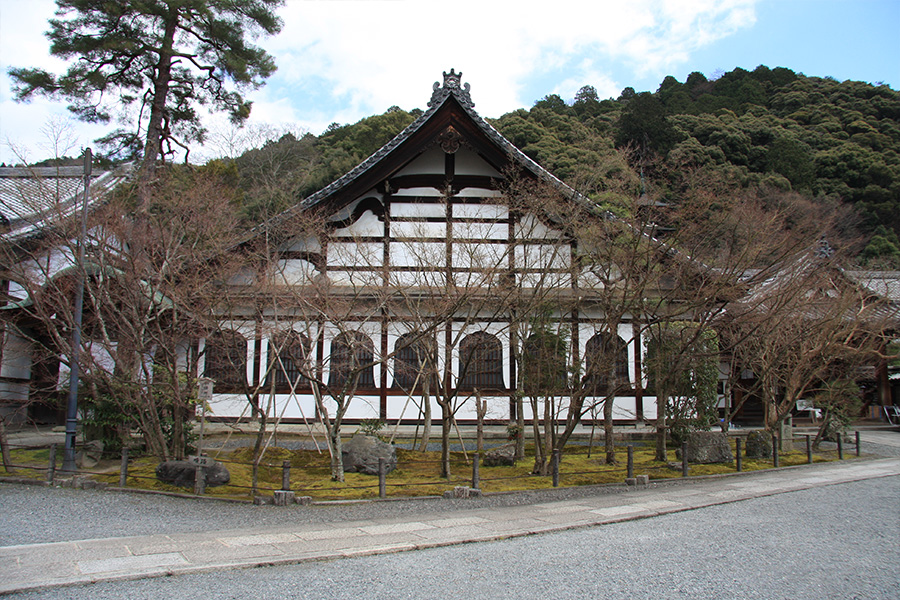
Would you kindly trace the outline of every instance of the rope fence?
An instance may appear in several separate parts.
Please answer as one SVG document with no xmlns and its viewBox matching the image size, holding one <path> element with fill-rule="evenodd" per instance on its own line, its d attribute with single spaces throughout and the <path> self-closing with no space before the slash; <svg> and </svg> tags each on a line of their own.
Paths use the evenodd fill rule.
<svg viewBox="0 0 900 600">
<path fill-rule="evenodd" d="M 250 500 L 264 493 L 275 495 L 276 501 L 279 494 L 299 494 L 304 497 L 340 496 L 350 491 L 370 492 L 371 496 L 386 497 L 388 489 L 400 495 L 406 490 L 472 483 L 470 488 L 479 490 L 485 485 L 521 480 L 550 479 L 552 487 L 558 487 L 562 481 L 589 483 L 586 479 L 624 470 L 621 464 L 596 469 L 560 470 L 564 456 L 555 450 L 550 458 L 547 476 L 530 474 L 483 476 L 480 454 L 474 451 L 465 462 L 471 469 L 471 475 L 435 479 L 427 478 L 406 482 L 388 482 L 384 463 L 379 464 L 378 479 L 370 484 L 308 485 L 315 477 L 312 472 L 320 475 L 326 466 L 303 467 L 282 459 L 281 464 L 259 461 L 256 466 L 261 478 L 255 486 L 229 482 L 220 486 L 214 497 L 233 496 Z M 848 452 L 857 457 L 861 455 L 860 433 L 856 431 L 848 436 L 849 443 L 841 435 L 832 446 L 814 448 L 812 435 L 793 436 L 783 441 L 773 435 L 770 451 L 754 458 L 747 457 L 745 440 L 738 435 L 730 440 L 734 458 L 733 465 L 736 472 L 743 471 L 749 459 L 757 462 L 754 468 L 758 470 L 760 460 L 768 461 L 772 468 L 780 468 L 783 457 L 791 457 L 792 464 L 798 464 L 797 458 L 804 453 L 807 465 L 817 461 L 844 460 Z M 32 451 L 37 456 L 29 463 L 20 462 L 5 466 L 7 475 L 22 475 L 28 479 L 54 485 L 60 479 L 79 481 L 86 487 L 85 479 L 94 478 L 110 481 L 98 485 L 106 487 L 114 483 L 115 473 L 110 470 L 95 470 L 80 468 L 73 472 L 62 472 L 57 466 L 61 453 L 56 443 L 44 448 L 9 444 L 10 451 Z M 679 467 L 681 477 L 689 477 L 692 463 L 688 462 L 688 447 L 685 443 L 681 449 L 681 460 L 640 466 L 646 479 L 671 479 Z M 158 477 L 130 471 L 130 465 L 151 455 L 131 455 L 129 448 L 123 448 L 118 483 L 118 488 L 137 487 L 144 489 L 153 486 L 141 486 L 140 481 L 152 482 L 158 487 Z M 626 483 L 635 484 L 634 443 L 626 446 L 617 445 L 617 451 L 627 450 Z M 433 459 L 411 460 L 406 456 L 403 467 L 422 466 L 439 469 L 443 461 Z M 199 465 L 195 495 L 205 495 L 206 479 L 205 466 Z M 222 464 L 253 468 L 254 463 L 222 457 L 215 460 Z M 43 466 L 35 464 L 37 458 L 41 458 L 46 449 L 46 462 Z M 281 476 L 281 485 L 271 482 L 279 472 Z M 461 471 L 457 460 L 455 471 Z"/>
</svg>

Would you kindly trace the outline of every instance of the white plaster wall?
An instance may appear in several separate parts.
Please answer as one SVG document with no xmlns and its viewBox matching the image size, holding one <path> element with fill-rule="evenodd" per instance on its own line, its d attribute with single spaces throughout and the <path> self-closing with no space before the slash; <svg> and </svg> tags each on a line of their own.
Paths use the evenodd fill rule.
<svg viewBox="0 0 900 600">
<path fill-rule="evenodd" d="M 507 219 L 509 215 L 507 207 L 499 205 L 485 204 L 462 204 L 454 203 L 452 206 L 452 215 L 454 218 L 467 219 Z"/>
<path fill-rule="evenodd" d="M 474 152 L 462 145 L 455 154 L 454 163 L 454 169 L 456 174 L 463 175 L 478 175 L 501 178 L 502 174 L 490 165 Z M 443 163 L 440 168 L 443 169 Z"/>
<path fill-rule="evenodd" d="M 318 273 L 315 267 L 311 262 L 300 259 L 287 259 L 277 261 L 273 278 L 276 285 L 306 285 L 310 284 Z"/>
<path fill-rule="evenodd" d="M 380 242 L 360 243 L 352 242 L 336 242 L 329 244 L 328 249 L 327 263 L 328 267 L 357 266 L 380 267 L 383 263 L 383 246 Z"/>
<path fill-rule="evenodd" d="M 366 210 L 360 215 L 359 219 L 344 228 L 336 229 L 332 235 L 334 238 L 351 237 L 384 236 L 384 224 L 372 211 Z"/>
<path fill-rule="evenodd" d="M 407 202 L 401 202 L 396 200 L 392 200 L 390 206 L 391 217 L 423 218 L 444 218 L 446 215 L 446 205 L 442 203 L 423 202 L 419 203 Z M 397 224 L 392 222 L 392 229 Z"/>
<path fill-rule="evenodd" d="M 4 330 L 2 339 L 3 347 L 0 356 L 2 356 L 2 365 L 0 365 L 0 377 L 5 377 L 23 379 L 29 379 L 31 375 L 32 345 L 30 341 L 12 329 Z"/>
<path fill-rule="evenodd" d="M 389 247 L 391 266 L 428 268 L 443 267 L 446 263 L 446 245 L 442 242 L 391 242 Z"/>
<path fill-rule="evenodd" d="M 465 239 L 508 240 L 508 225 L 504 223 L 459 222 L 454 222 L 452 227 L 454 239 Z"/>
<path fill-rule="evenodd" d="M 443 173 L 445 169 L 445 153 L 438 147 L 432 147 L 422 153 L 396 173 L 397 176 L 423 174 Z"/>
<path fill-rule="evenodd" d="M 446 223 L 426 222 L 392 222 L 391 227 L 391 238 L 438 238 L 445 241 L 447 235 L 447 228 Z"/>
</svg>

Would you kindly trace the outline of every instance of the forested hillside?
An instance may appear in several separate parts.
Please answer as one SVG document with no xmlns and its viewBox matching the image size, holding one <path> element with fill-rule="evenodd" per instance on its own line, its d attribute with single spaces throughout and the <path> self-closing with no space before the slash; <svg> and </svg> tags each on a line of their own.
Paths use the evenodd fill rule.
<svg viewBox="0 0 900 600">
<path fill-rule="evenodd" d="M 865 264 L 900 267 L 900 93 L 886 86 L 800 75 L 788 69 L 761 66 L 751 72 L 738 68 L 713 80 L 694 72 L 683 82 L 667 76 L 655 92 L 637 92 L 627 87 L 618 98 L 601 100 L 590 85 L 582 88 L 571 103 L 550 94 L 530 108 L 517 110 L 490 121 L 510 141 L 562 179 L 602 201 L 604 192 L 611 189 L 635 195 L 645 193 L 659 203 L 676 204 L 699 180 L 723 193 L 759 188 L 797 192 L 821 202 L 850 204 L 859 222 L 854 226 L 864 238 L 860 260 Z M 320 136 L 307 135 L 299 139 L 289 134 L 245 154 L 236 160 L 244 195 L 246 217 L 253 220 L 277 211 L 331 182 L 384 144 L 422 112 L 392 108 L 382 115 L 368 117 L 353 125 L 333 125 Z"/>
</svg>

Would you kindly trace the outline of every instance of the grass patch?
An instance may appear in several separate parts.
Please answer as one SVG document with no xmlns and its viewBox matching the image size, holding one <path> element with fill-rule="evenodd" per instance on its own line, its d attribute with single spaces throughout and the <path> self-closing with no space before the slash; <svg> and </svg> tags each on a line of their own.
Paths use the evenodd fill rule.
<svg viewBox="0 0 900 600">
<path fill-rule="evenodd" d="M 269 447 L 260 463 L 257 494 L 268 496 L 281 487 L 283 460 L 291 464 L 291 488 L 299 495 L 310 496 L 317 500 L 352 500 L 378 497 L 378 477 L 347 472 L 343 483 L 331 481 L 329 456 L 326 451 L 302 450 L 294 451 L 278 447 Z M 441 494 L 456 485 L 471 485 L 472 453 L 467 457 L 461 452 L 451 452 L 451 479 L 440 477 L 440 453 L 397 448 L 398 468 L 386 477 L 386 490 L 388 497 L 409 497 Z M 588 446 L 571 445 L 566 448 L 560 464 L 560 486 L 573 486 L 622 483 L 626 476 L 627 449 L 623 446 L 617 447 L 617 464 L 605 464 L 603 448 L 595 446 L 588 457 Z M 480 467 L 481 488 L 485 493 L 552 488 L 552 478 L 533 474 L 533 448 L 528 447 L 525 458 L 514 466 Z M 225 464 L 231 474 L 231 482 L 225 486 L 206 488 L 207 496 L 248 500 L 252 498 L 252 447 L 243 447 L 232 450 L 211 452 L 211 456 Z M 680 462 L 676 461 L 674 450 L 670 450 L 666 461 L 656 461 L 654 447 L 634 444 L 634 474 L 649 475 L 651 480 L 681 477 Z M 192 488 L 182 488 L 158 481 L 154 475 L 158 461 L 153 457 L 137 457 L 129 462 L 128 487 L 168 492 L 193 493 Z M 44 479 L 50 452 L 46 449 L 12 450 L 12 463 L 18 466 L 15 476 Z M 119 461 L 110 460 L 101 462 L 89 475 L 114 487 L 119 484 Z M 689 464 L 689 473 L 693 476 L 735 473 L 734 464 Z M 806 464 L 806 452 L 790 451 L 779 455 L 780 466 Z M 752 471 L 773 468 L 772 459 L 743 459 L 743 471 Z M 825 462 L 838 458 L 834 452 L 814 453 L 814 462 Z"/>
</svg>

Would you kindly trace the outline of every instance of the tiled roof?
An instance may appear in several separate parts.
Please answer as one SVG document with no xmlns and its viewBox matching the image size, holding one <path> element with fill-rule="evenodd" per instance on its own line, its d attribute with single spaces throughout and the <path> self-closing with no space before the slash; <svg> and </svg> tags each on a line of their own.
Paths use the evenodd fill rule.
<svg viewBox="0 0 900 600">
<path fill-rule="evenodd" d="M 431 100 L 428 104 L 428 109 L 389 142 L 344 175 L 283 213 L 265 225 L 271 225 L 283 220 L 298 212 L 314 206 L 347 186 L 387 157 L 398 147 L 422 128 L 449 99 L 454 98 L 476 125 L 482 130 L 484 134 L 506 153 L 510 158 L 541 180 L 555 186 L 566 195 L 595 209 L 596 207 L 517 148 L 476 112 L 470 94 L 470 84 L 461 85 L 461 73 L 457 73 L 452 68 L 450 73 L 443 72 L 444 80 L 442 87 L 438 82 L 434 83 Z M 254 229 L 261 229 L 263 224 Z"/>
<path fill-rule="evenodd" d="M 43 229 L 74 214 L 83 204 L 84 179 L 81 166 L 68 167 L 0 167 L 0 219 L 4 230 L 0 230 L 0 239 L 10 241 L 28 238 L 38 234 Z M 91 203 L 96 202 L 127 178 L 131 172 L 131 165 L 126 165 L 117 169 L 95 174 L 91 179 Z"/>
</svg>

